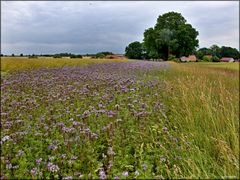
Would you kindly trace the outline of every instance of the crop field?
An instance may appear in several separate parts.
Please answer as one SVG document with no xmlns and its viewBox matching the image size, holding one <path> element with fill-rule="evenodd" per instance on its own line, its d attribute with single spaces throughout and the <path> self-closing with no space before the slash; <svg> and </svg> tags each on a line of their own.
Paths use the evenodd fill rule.
<svg viewBox="0 0 240 180">
<path fill-rule="evenodd" d="M 226 62 L 220 62 L 216 63 L 208 62 L 202 62 L 198 64 L 205 67 L 221 68 L 227 70 L 237 70 L 239 71 L 240 64 L 237 62 L 230 62 L 232 63 Z"/>
<path fill-rule="evenodd" d="M 25 59 L 18 65 L 9 61 L 1 61 L 1 72 L 6 72 L 1 79 L 1 177 L 11 179 L 15 178 L 24 179 L 28 178 L 85 179 L 142 179 L 153 178 L 157 179 L 166 178 L 239 178 L 239 74 L 237 70 L 226 71 L 221 68 L 208 68 L 198 64 L 181 64 L 166 62 L 136 61 L 122 60 L 69 60 L 46 60 L 41 64 L 39 59 Z"/>
<path fill-rule="evenodd" d="M 17 71 L 26 69 L 41 68 L 57 67 L 72 66 L 84 66 L 89 64 L 100 63 L 105 63 L 114 61 L 115 62 L 127 62 L 132 61 L 134 60 L 129 60 L 123 59 L 125 60 L 119 59 L 113 59 L 115 60 L 109 59 L 100 59 L 102 60 L 96 59 L 82 59 L 76 58 L 72 59 L 62 58 L 34 58 L 30 59 L 26 57 L 2 57 L 1 60 L 1 72 L 5 74 L 6 73 L 12 71 Z"/>
</svg>

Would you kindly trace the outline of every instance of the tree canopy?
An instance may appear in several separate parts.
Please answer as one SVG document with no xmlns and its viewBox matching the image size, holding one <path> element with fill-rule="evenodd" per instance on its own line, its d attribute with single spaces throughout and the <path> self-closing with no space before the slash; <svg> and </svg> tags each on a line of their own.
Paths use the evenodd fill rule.
<svg viewBox="0 0 240 180">
<path fill-rule="evenodd" d="M 105 51 L 107 52 L 99 52 L 96 54 L 96 58 L 104 58 L 108 55 L 113 55 L 113 53 L 111 52 Z"/>
<path fill-rule="evenodd" d="M 142 59 L 143 57 L 143 47 L 141 43 L 137 41 L 131 43 L 126 47 L 125 52 L 125 54 L 128 58 L 133 59 Z"/>
<path fill-rule="evenodd" d="M 174 55 L 177 57 L 184 55 L 186 56 L 192 53 L 198 46 L 198 39 L 197 41 L 198 32 L 190 25 L 192 24 L 187 24 L 185 19 L 180 13 L 174 12 L 170 12 L 159 16 L 157 22 L 155 26 L 145 30 L 144 35 L 144 46 L 150 58 L 161 58 L 168 59 L 170 54 Z"/>
<path fill-rule="evenodd" d="M 203 47 L 205 48 L 200 48 L 200 49 L 196 51 L 196 56 L 197 54 L 198 59 L 203 59 L 204 56 L 209 55 L 213 56 L 215 58 L 211 61 L 217 61 L 214 59 L 225 57 L 231 57 L 235 59 L 239 59 L 240 57 L 240 53 L 236 48 L 228 47 L 224 46 L 220 47 L 214 44 L 215 45 L 213 45 L 209 48 Z"/>
</svg>

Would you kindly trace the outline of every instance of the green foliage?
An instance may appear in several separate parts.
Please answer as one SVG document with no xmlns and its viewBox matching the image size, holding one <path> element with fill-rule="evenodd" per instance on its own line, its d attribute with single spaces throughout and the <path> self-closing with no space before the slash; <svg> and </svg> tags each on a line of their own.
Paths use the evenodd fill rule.
<svg viewBox="0 0 240 180">
<path fill-rule="evenodd" d="M 142 59 L 143 57 L 143 47 L 141 43 L 137 41 L 130 43 L 125 49 L 125 55 L 130 59 Z"/>
<path fill-rule="evenodd" d="M 203 59 L 203 56 L 208 55 L 212 55 L 212 53 L 211 49 L 207 48 L 203 47 L 205 48 L 200 48 L 196 53 L 196 55 L 198 59 Z"/>
<path fill-rule="evenodd" d="M 113 55 L 113 53 L 111 52 L 105 51 L 107 52 L 98 52 L 95 57 L 98 58 L 104 58 L 108 55 Z"/>
<path fill-rule="evenodd" d="M 208 62 L 212 61 L 210 60 L 212 59 L 208 56 L 207 55 L 203 56 L 202 60 Z"/>
<path fill-rule="evenodd" d="M 212 45 L 210 48 L 211 52 L 211 55 L 214 56 L 220 57 L 221 55 L 220 54 L 221 52 L 221 48 L 216 45 Z"/>
<path fill-rule="evenodd" d="M 221 49 L 220 53 L 221 57 L 231 57 L 235 59 L 239 59 L 240 57 L 240 53 L 236 48 L 226 47 L 227 46 L 222 46 Z"/>
<path fill-rule="evenodd" d="M 82 58 L 82 55 L 74 55 L 74 54 L 69 57 L 71 58 Z"/>
<path fill-rule="evenodd" d="M 97 53 L 96 56 L 96 58 L 104 58 L 106 56 L 102 53 Z"/>
<path fill-rule="evenodd" d="M 219 60 L 218 56 L 213 56 L 211 60 L 214 62 L 220 62 L 220 58 Z"/>
<path fill-rule="evenodd" d="M 53 55 L 53 58 L 62 58 L 62 56 L 58 54 Z"/>
<path fill-rule="evenodd" d="M 228 47 L 222 46 L 221 48 L 216 45 L 213 45 L 209 48 L 205 48 L 207 47 L 201 48 L 196 52 L 196 57 L 197 55 L 198 59 L 204 59 L 202 58 L 206 55 L 212 55 L 213 57 L 215 56 L 219 58 L 226 57 L 231 57 L 235 59 L 239 59 L 240 58 L 240 54 L 238 50 L 235 48 Z M 217 60 L 216 61 L 217 63 Z"/>
<path fill-rule="evenodd" d="M 174 12 L 170 12 L 159 16 L 156 24 L 154 28 L 150 28 L 144 31 L 144 45 L 151 58 L 153 58 L 152 55 L 157 55 L 157 58 L 161 58 L 168 59 L 169 54 L 173 54 L 177 57 L 184 55 L 188 55 L 192 53 L 198 45 L 198 39 L 197 41 L 198 32 L 189 24 L 187 24 L 185 18 L 179 13 Z"/>
<path fill-rule="evenodd" d="M 169 121 L 176 125 L 183 134 L 187 136 L 190 144 L 188 151 L 187 159 L 185 159 L 185 165 L 181 166 L 184 170 L 195 172 L 187 178 L 196 178 L 196 173 L 199 178 L 204 178 L 217 179 L 229 176 L 230 177 L 235 178 L 239 177 L 239 98 L 237 94 L 239 93 L 239 82 L 238 71 L 234 70 L 228 70 L 220 68 L 211 68 L 210 65 L 224 65 L 221 63 L 204 63 L 207 66 L 201 66 L 203 63 L 181 64 L 172 63 L 172 68 L 169 72 L 162 73 L 162 77 L 165 79 L 167 91 L 164 91 L 162 96 L 166 105 L 169 109 L 168 114 Z M 232 63 L 224 63 L 227 65 Z"/>
<path fill-rule="evenodd" d="M 2 82 L 2 100 L 1 153 L 1 175 L 9 179 L 62 179 L 70 175 L 73 179 L 98 179 L 102 168 L 106 172 L 106 179 L 112 179 L 117 176 L 122 179 L 220 179 L 230 177 L 237 179 L 239 175 L 239 95 L 239 82 L 238 71 L 227 71 L 223 69 L 209 68 L 208 65 L 219 65 L 223 63 L 203 63 L 207 66 L 200 67 L 201 63 L 178 64 L 171 62 L 171 68 L 162 70 L 148 68 L 122 72 L 125 68 L 117 72 L 117 64 L 112 70 L 108 64 L 106 69 L 96 69 L 99 74 L 91 73 L 96 70 L 88 67 L 81 79 L 77 77 L 81 72 L 72 69 L 60 71 L 44 70 L 38 70 L 29 74 L 28 71 L 19 74 L 11 72 Z M 59 171 L 50 171 L 48 167 L 49 163 L 53 163 L 59 167 Z M 71 62 L 84 62 L 67 59 L 58 60 L 67 64 Z M 137 80 L 132 79 L 130 75 L 137 75 Z M 117 112 L 112 116 L 108 116 L 110 111 Z M 224 65 L 236 65 L 236 63 L 225 63 Z M 103 109 L 106 113 L 97 113 Z M 124 172 L 128 172 L 128 177 L 124 176 Z M 57 61 L 57 59 L 52 59 L 48 62 Z M 116 79 L 109 78 L 113 74 Z M 9 168 L 10 164 L 17 168 Z M 32 61 L 25 60 L 25 64 Z M 8 137 L 7 141 L 2 139 Z M 36 174 L 33 168 L 37 169 Z M 33 62 L 41 61 L 37 59 Z"/>
<path fill-rule="evenodd" d="M 34 54 L 28 56 L 29 59 L 34 58 L 38 58 L 38 56 Z"/>
<path fill-rule="evenodd" d="M 177 61 L 176 56 L 174 55 L 169 55 L 168 60 L 171 61 Z"/>
</svg>

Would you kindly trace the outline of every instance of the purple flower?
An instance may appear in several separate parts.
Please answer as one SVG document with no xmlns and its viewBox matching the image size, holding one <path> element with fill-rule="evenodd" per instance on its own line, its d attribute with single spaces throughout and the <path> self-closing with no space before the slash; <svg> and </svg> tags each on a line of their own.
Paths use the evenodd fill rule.
<svg viewBox="0 0 240 180">
<path fill-rule="evenodd" d="M 107 153 L 109 155 L 115 155 L 115 152 L 114 152 L 112 147 L 109 147 Z"/>
<path fill-rule="evenodd" d="M 55 150 L 59 147 L 55 145 L 51 145 L 47 147 L 50 149 Z"/>
<path fill-rule="evenodd" d="M 32 175 L 37 175 L 38 170 L 37 169 L 36 167 L 34 168 L 30 171 Z"/>
<path fill-rule="evenodd" d="M 4 142 L 10 139 L 10 136 L 7 135 L 7 136 L 2 137 L 2 142 Z"/>
<path fill-rule="evenodd" d="M 24 153 L 24 151 L 23 150 L 19 150 L 17 154 L 15 155 L 18 157 L 22 156 Z"/>
<path fill-rule="evenodd" d="M 145 171 L 147 170 L 147 165 L 146 164 L 142 164 L 142 168 L 144 172 Z"/>
<path fill-rule="evenodd" d="M 135 171 L 135 175 L 138 176 L 139 176 L 140 173 L 137 171 Z"/>
<path fill-rule="evenodd" d="M 16 165 L 11 168 L 13 169 L 18 169 L 19 167 L 19 165 Z"/>
<path fill-rule="evenodd" d="M 121 174 L 126 177 L 128 176 L 128 171 L 125 171 Z"/>
<path fill-rule="evenodd" d="M 58 166 L 53 164 L 54 163 L 49 162 L 47 165 L 47 169 L 52 172 L 58 172 L 59 171 L 59 167 Z"/>
<path fill-rule="evenodd" d="M 66 176 L 68 177 L 64 177 L 61 179 L 66 180 L 72 180 L 73 179 L 72 176 Z"/>
<path fill-rule="evenodd" d="M 36 162 L 39 166 L 40 162 L 41 164 L 42 158 L 38 159 L 37 158 Z"/>
<path fill-rule="evenodd" d="M 137 103 L 138 101 L 139 100 L 134 100 L 133 103 Z"/>
<path fill-rule="evenodd" d="M 116 115 L 116 113 L 110 110 L 108 113 L 108 117 L 112 117 Z"/>
<path fill-rule="evenodd" d="M 73 156 L 72 155 L 71 160 L 76 160 L 77 158 L 77 156 Z"/>
<path fill-rule="evenodd" d="M 167 133 L 168 129 L 167 127 L 163 127 L 162 129 L 165 133 L 166 131 Z"/>
<path fill-rule="evenodd" d="M 10 163 L 11 164 L 6 164 L 6 167 L 7 169 L 11 169 L 12 168 L 12 164 Z"/>
<path fill-rule="evenodd" d="M 100 179 L 102 180 L 106 178 L 106 175 L 103 168 L 101 168 L 99 172 Z"/>
<path fill-rule="evenodd" d="M 74 120 L 72 124 L 75 126 L 76 126 L 80 124 L 82 123 L 75 121 Z"/>
<path fill-rule="evenodd" d="M 60 126 L 64 126 L 64 123 L 62 122 L 58 122 L 57 125 Z"/>
</svg>

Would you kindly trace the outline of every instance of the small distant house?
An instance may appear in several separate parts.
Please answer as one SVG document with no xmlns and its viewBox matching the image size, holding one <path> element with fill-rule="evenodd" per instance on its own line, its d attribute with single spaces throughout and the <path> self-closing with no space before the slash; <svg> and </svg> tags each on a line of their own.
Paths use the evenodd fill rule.
<svg viewBox="0 0 240 180">
<path fill-rule="evenodd" d="M 111 55 L 107 55 L 106 58 L 109 59 L 125 59 L 126 57 L 124 55 L 120 54 L 115 54 Z"/>
<path fill-rule="evenodd" d="M 197 59 L 195 55 L 191 55 L 187 57 L 183 56 L 179 59 L 183 62 L 196 62 L 197 60 Z"/>
<path fill-rule="evenodd" d="M 230 57 L 222 57 L 220 60 L 220 62 L 234 62 L 234 59 Z"/>
</svg>

